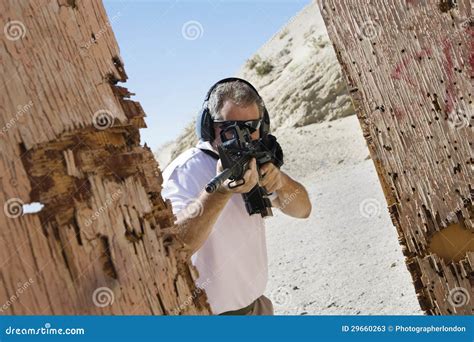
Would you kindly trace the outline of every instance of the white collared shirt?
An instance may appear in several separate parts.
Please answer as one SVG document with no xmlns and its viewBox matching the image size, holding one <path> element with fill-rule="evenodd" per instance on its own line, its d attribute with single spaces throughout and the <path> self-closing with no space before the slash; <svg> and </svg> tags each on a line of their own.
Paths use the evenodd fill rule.
<svg viewBox="0 0 474 342">
<path fill-rule="evenodd" d="M 191 258 L 199 273 L 197 285 L 205 289 L 213 313 L 217 314 L 246 307 L 263 294 L 268 280 L 268 267 L 264 220 L 259 214 L 249 215 L 246 210 L 244 202 L 241 194 L 233 194 L 221 213 L 205 243 Z M 163 197 L 171 201 L 175 215 L 182 210 L 187 210 L 189 216 L 202 214 L 202 207 L 197 200 L 206 185 L 216 174 L 216 160 L 203 152 L 198 148 L 213 150 L 209 142 L 199 142 L 195 147 L 184 152 L 166 167 L 163 173 L 164 187 L 162 193 Z"/>
</svg>

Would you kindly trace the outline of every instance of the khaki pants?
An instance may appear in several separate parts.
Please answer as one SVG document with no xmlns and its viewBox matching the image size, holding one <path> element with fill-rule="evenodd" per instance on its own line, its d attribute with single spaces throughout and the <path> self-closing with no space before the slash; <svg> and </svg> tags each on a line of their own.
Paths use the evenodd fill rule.
<svg viewBox="0 0 474 342">
<path fill-rule="evenodd" d="M 274 313 L 273 309 L 273 305 L 270 299 L 263 295 L 256 300 L 255 305 L 252 311 L 247 314 L 248 315 L 273 315 Z"/>
</svg>

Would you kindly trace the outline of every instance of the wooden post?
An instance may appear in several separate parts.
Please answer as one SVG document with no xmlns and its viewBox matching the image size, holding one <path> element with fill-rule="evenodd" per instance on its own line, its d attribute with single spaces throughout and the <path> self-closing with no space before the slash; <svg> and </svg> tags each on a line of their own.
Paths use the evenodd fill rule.
<svg viewBox="0 0 474 342">
<path fill-rule="evenodd" d="M 345 75 L 355 108 L 384 192 L 393 223 L 396 227 L 421 307 L 428 314 L 449 314 L 472 315 L 474 311 L 474 216 L 472 203 L 474 195 L 472 78 L 474 71 L 474 31 L 470 0 L 450 1 L 391 1 L 377 0 L 351 1 L 320 0 L 319 5 L 339 61 Z"/>
<path fill-rule="evenodd" d="M 0 113 L 0 314 L 206 314 L 210 311 L 203 291 L 195 287 L 196 271 L 182 255 L 177 239 L 170 204 L 160 196 L 162 182 L 161 173 L 150 149 L 139 145 L 139 128 L 145 127 L 143 111 L 139 103 L 132 101 L 128 90 L 117 84 L 127 79 L 114 35 L 102 4 L 97 1 L 10 1 L 1 2 L 0 14 L 2 29 L 0 98 L 2 106 Z M 38 202 L 45 206 L 37 213 L 22 215 L 23 204 Z"/>
</svg>

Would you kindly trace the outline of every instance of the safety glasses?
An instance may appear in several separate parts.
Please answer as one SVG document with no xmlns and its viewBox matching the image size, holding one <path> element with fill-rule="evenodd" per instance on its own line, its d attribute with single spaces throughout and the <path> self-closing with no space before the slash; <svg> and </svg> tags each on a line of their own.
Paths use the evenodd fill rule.
<svg viewBox="0 0 474 342">
<path fill-rule="evenodd" d="M 240 127 L 247 127 L 250 131 L 252 133 L 258 130 L 260 127 L 262 123 L 262 119 L 260 117 L 259 119 L 253 120 L 215 120 L 214 122 L 219 124 L 222 126 L 227 126 L 231 125 L 236 124 Z"/>
</svg>

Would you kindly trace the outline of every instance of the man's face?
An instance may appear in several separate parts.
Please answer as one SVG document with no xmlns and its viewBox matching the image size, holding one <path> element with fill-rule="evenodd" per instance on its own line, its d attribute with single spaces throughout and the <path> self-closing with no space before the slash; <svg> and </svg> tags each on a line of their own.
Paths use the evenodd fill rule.
<svg viewBox="0 0 474 342">
<path fill-rule="evenodd" d="M 241 106 L 237 105 L 228 99 L 224 104 L 221 110 L 222 120 L 227 121 L 237 121 L 256 120 L 260 119 L 259 109 L 256 103 L 253 103 L 247 106 Z M 215 147 L 221 143 L 220 134 L 221 130 L 220 128 L 221 124 L 217 123 L 214 123 L 215 137 L 216 137 L 213 142 L 213 146 Z M 251 134 L 252 140 L 256 140 L 260 138 L 259 130 L 257 130 Z"/>
</svg>

